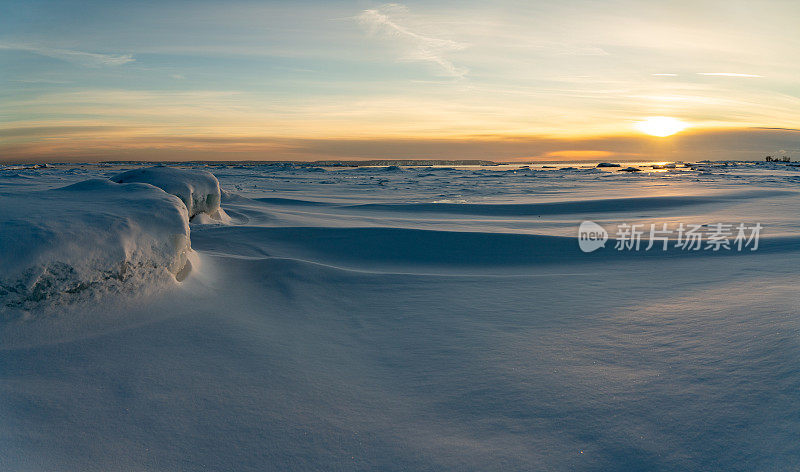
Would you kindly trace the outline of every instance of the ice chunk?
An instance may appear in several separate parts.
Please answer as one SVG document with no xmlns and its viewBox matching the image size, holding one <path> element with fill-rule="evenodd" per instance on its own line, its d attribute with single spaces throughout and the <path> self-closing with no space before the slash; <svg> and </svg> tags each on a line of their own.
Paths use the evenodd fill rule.
<svg viewBox="0 0 800 472">
<path fill-rule="evenodd" d="M 188 213 L 185 206 L 178 198 L 150 185 L 140 184 L 118 184 L 102 179 L 93 179 L 62 188 L 42 191 L 28 191 L 2 195 L 0 209 L 0 307 L 29 307 L 45 300 L 56 302 L 64 298 L 96 289 L 113 290 L 128 282 L 134 283 L 149 279 L 174 276 L 180 279 L 188 273 L 190 248 Z"/>
<path fill-rule="evenodd" d="M 232 220 L 230 216 L 220 207 L 217 211 L 212 214 L 210 214 L 203 212 L 197 214 L 191 220 L 192 224 L 231 224 Z"/>
<path fill-rule="evenodd" d="M 219 213 L 221 197 L 219 183 L 216 177 L 209 172 L 195 169 L 190 170 L 173 168 L 165 166 L 156 166 L 147 168 L 135 169 L 113 176 L 111 180 L 118 183 L 130 183 L 134 182 L 150 184 L 180 198 L 186 206 L 190 219 L 201 213 L 205 213 L 212 218 L 218 220 L 223 220 L 223 214 Z"/>
</svg>

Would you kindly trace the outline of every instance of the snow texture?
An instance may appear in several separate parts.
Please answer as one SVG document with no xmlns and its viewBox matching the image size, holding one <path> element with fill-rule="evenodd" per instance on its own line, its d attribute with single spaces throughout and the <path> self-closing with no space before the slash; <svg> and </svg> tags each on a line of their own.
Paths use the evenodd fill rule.
<svg viewBox="0 0 800 472">
<path fill-rule="evenodd" d="M 165 166 L 157 166 L 155 167 L 136 169 L 121 173 L 111 177 L 112 181 L 119 183 L 129 183 L 134 182 L 150 184 L 178 197 L 186 205 L 190 219 L 201 213 L 205 213 L 208 217 L 218 220 L 225 219 L 224 212 L 220 212 L 220 205 L 221 197 L 219 183 L 216 177 L 209 172 L 195 169 L 178 169 Z"/>
<path fill-rule="evenodd" d="M 149 185 L 141 184 L 118 184 L 102 179 L 93 179 L 58 189 L 3 195 L 0 210 L 0 305 L 8 307 L 30 307 L 44 302 L 52 303 L 98 290 L 115 290 L 126 282 L 135 283 L 161 275 L 165 272 L 180 274 L 185 270 L 190 249 L 188 217 L 185 206 L 177 198 Z"/>
<path fill-rule="evenodd" d="M 161 291 L 114 291 L 89 305 L 40 302 L 51 307 L 50 316 L 8 317 L 14 307 L 0 307 L 0 470 L 17 471 L 456 471 L 769 471 L 800 470 L 800 297 L 796 286 L 800 259 L 800 169 L 777 163 L 705 163 L 668 167 L 657 162 L 625 163 L 642 171 L 629 173 L 581 162 L 544 165 L 366 168 L 253 163 L 187 164 L 190 169 L 211 170 L 221 183 L 230 224 L 191 224 L 193 270 L 181 284 L 170 279 Z M 59 261 L 102 287 L 125 259 L 134 265 L 178 268 L 189 214 L 179 199 L 147 184 L 113 184 L 107 178 L 132 167 L 113 164 L 0 169 L 0 234 L 3 277 Z M 764 227 L 758 251 L 615 251 L 615 225 L 674 223 L 760 223 Z M 576 229 L 588 219 L 610 231 L 607 246 L 588 255 L 578 249 Z M 211 207 L 184 193 L 191 209 Z M 212 188 L 192 186 L 192 194 L 210 196 Z M 155 172 L 172 186 L 170 169 Z M 54 190 L 93 177 L 105 178 Z M 212 222 L 199 212 L 194 222 Z"/>
</svg>

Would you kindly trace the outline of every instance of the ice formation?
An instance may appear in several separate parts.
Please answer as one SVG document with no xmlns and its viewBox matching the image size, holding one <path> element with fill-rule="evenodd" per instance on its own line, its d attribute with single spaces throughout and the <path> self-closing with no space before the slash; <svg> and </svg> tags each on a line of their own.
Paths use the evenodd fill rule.
<svg viewBox="0 0 800 472">
<path fill-rule="evenodd" d="M 134 182 L 150 184 L 178 197 L 186 205 L 190 219 L 203 212 L 213 220 L 226 221 L 227 217 L 220 207 L 221 195 L 219 183 L 216 177 L 209 172 L 195 169 L 178 169 L 165 166 L 135 169 L 112 176 L 111 180 L 118 183 L 130 183 Z"/>
<path fill-rule="evenodd" d="M 142 184 L 119 184 L 103 179 L 92 179 L 61 188 L 41 191 L 28 191 L 3 195 L 0 210 L 0 306 L 24 308 L 45 300 L 51 301 L 97 289 L 112 290 L 124 282 L 141 280 L 172 274 L 181 280 L 192 266 L 188 262 L 190 247 L 188 214 L 184 205 L 178 198 L 150 185 Z"/>
</svg>

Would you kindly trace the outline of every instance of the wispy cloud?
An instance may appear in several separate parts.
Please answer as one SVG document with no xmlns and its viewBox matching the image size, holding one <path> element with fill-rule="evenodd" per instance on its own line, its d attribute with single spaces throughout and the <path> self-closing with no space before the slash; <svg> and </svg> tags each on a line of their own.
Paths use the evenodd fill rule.
<svg viewBox="0 0 800 472">
<path fill-rule="evenodd" d="M 88 67 L 118 66 L 135 61 L 134 57 L 129 54 L 110 54 L 96 53 L 65 49 L 61 49 L 30 45 L 8 44 L 0 43 L 0 49 L 24 51 L 65 61 Z"/>
<path fill-rule="evenodd" d="M 265 136 L 233 136 L 229 134 L 171 134 L 165 129 L 132 129 L 129 133 L 116 134 L 125 130 L 98 126 L 95 132 L 91 127 L 51 127 L 36 129 L 11 130 L 9 135 L 35 136 L 48 138 L 15 143 L 8 139 L 0 142 L 0 162 L 40 161 L 46 155 L 50 160 L 77 161 L 82 162 L 98 160 L 263 160 L 267 155 L 269 159 L 284 160 L 407 158 L 428 159 L 483 159 L 488 156 L 497 161 L 521 161 L 526 162 L 559 160 L 642 159 L 664 158 L 663 154 L 652 155 L 645 152 L 649 138 L 642 136 L 625 135 L 579 138 L 558 138 L 535 135 L 500 136 L 496 135 L 450 138 L 366 138 L 362 139 L 292 138 Z M 673 158 L 689 161 L 701 159 L 761 159 L 766 153 L 794 155 L 798 151 L 796 131 L 747 128 L 716 130 L 700 130 L 686 133 L 674 141 Z"/>
<path fill-rule="evenodd" d="M 404 51 L 401 59 L 408 61 L 429 62 L 437 65 L 441 72 L 448 76 L 463 78 L 468 71 L 464 68 L 458 67 L 445 57 L 446 53 L 465 49 L 467 45 L 453 40 L 437 38 L 421 34 L 400 23 L 394 16 L 399 16 L 407 11 L 405 6 L 394 4 L 390 4 L 377 9 L 364 10 L 356 19 L 373 34 L 382 34 L 399 42 Z"/>
<path fill-rule="evenodd" d="M 702 73 L 698 73 L 698 75 L 709 76 L 720 76 L 731 77 L 752 78 L 762 78 L 762 75 L 748 74 L 741 73 L 721 72 L 706 72 Z"/>
</svg>

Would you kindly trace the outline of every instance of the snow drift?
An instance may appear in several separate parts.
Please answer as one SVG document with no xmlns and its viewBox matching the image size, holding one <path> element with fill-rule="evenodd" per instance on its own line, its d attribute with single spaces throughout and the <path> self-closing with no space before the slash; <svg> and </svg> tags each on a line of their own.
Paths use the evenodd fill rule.
<svg viewBox="0 0 800 472">
<path fill-rule="evenodd" d="M 158 166 L 147 168 L 135 169 L 113 176 L 111 180 L 118 183 L 148 183 L 180 198 L 188 210 L 189 218 L 193 218 L 203 212 L 208 216 L 199 218 L 201 222 L 208 222 L 208 217 L 215 220 L 226 221 L 228 217 L 220 207 L 221 195 L 219 183 L 216 177 L 209 172 L 201 170 L 176 169 L 164 166 Z"/>
<path fill-rule="evenodd" d="M 678 171 L 626 173 L 584 169 L 506 172 L 511 166 L 375 173 L 339 168 L 313 173 L 290 164 L 219 164 L 213 171 L 223 187 L 236 190 L 221 203 L 236 224 L 222 225 L 191 225 L 191 244 L 204 266 L 178 285 L 163 267 L 167 291 L 105 297 L 91 306 L 57 306 L 52 315 L 0 326 L 0 471 L 230 470 L 239 472 L 328 470 L 401 471 L 797 470 L 800 463 L 800 356 L 797 278 L 800 264 L 800 173 L 779 164 L 701 164 L 714 172 Z M 81 222 L 72 238 L 82 238 L 71 264 L 90 258 L 101 236 L 125 224 L 148 225 L 173 213 L 176 234 L 185 232 L 189 213 L 179 199 L 147 184 L 112 184 L 107 177 L 131 168 L 64 164 L 53 169 L 0 171 L 0 240 L 20 235 L 19 249 L 2 249 L 0 262 L 24 249 L 38 227 L 63 229 L 69 220 Z M 711 251 L 615 251 L 615 227 L 620 224 L 758 222 L 765 227 L 758 251 L 725 255 Z M 574 234 L 585 219 L 609 229 L 607 247 L 589 254 L 581 252 Z M 130 246 L 144 247 L 149 234 L 163 247 L 172 231 L 144 227 L 128 239 Z M 99 189 L 47 190 L 88 179 L 102 177 Z M 31 224 L 8 230 L 9 210 L 32 198 L 13 214 Z M 0 320 L 13 312 L 0 303 Z"/>
<path fill-rule="evenodd" d="M 191 268 L 188 259 L 190 253 L 189 218 L 186 207 L 178 198 L 150 185 L 142 184 L 118 184 L 102 179 L 92 179 L 57 189 L 41 191 L 30 191 L 3 195 L 0 210 L 0 306 L 28 309 L 45 300 L 52 302 L 78 294 L 93 293 L 94 289 L 115 290 L 127 282 L 136 282 L 172 275 L 182 280 Z"/>
</svg>

